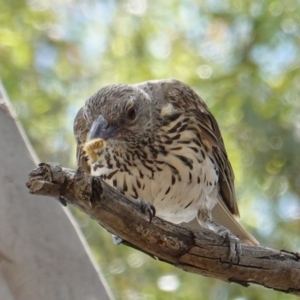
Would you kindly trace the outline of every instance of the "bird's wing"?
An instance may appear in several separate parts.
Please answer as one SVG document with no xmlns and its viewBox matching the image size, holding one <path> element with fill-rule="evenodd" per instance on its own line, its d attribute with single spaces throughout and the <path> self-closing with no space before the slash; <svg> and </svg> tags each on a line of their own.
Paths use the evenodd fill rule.
<svg viewBox="0 0 300 300">
<path fill-rule="evenodd" d="M 234 186 L 234 174 L 230 163 L 228 159 L 224 144 L 219 128 L 215 119 L 211 113 L 208 110 L 207 113 L 200 113 L 201 122 L 199 123 L 201 128 L 200 135 L 202 140 L 207 147 L 211 152 L 219 168 L 219 185 L 220 189 L 219 192 L 223 201 L 231 213 L 239 217 L 239 214 Z"/>
<path fill-rule="evenodd" d="M 222 200 L 231 213 L 239 217 L 239 215 L 234 186 L 234 174 L 230 163 L 228 159 L 221 133 L 217 123 L 215 119 L 202 99 L 189 87 L 180 81 L 174 80 L 170 81 L 167 81 L 167 89 L 165 85 L 165 97 L 166 101 L 172 103 L 176 110 L 189 115 L 195 117 L 199 126 L 199 136 L 201 141 L 211 156 L 219 167 L 219 184 L 220 190 L 219 192 Z"/>
<path fill-rule="evenodd" d="M 73 129 L 77 145 L 76 154 L 77 162 L 78 166 L 82 167 L 86 172 L 90 173 L 90 167 L 87 162 L 84 156 L 83 147 L 83 146 L 87 139 L 87 137 L 89 130 L 88 125 L 85 119 L 83 114 L 84 110 L 83 106 L 78 112 L 74 120 Z"/>
</svg>

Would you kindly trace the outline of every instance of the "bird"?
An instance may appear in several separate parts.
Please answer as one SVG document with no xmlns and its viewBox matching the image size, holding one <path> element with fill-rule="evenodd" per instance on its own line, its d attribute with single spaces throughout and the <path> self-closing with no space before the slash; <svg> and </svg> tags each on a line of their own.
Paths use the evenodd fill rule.
<svg viewBox="0 0 300 300">
<path fill-rule="evenodd" d="M 197 223 L 203 228 L 210 229 L 229 241 L 231 258 L 240 253 L 241 243 L 258 247 L 259 242 L 238 223 L 239 212 L 234 185 L 234 175 L 217 122 L 206 104 L 191 87 L 176 79 L 164 79 L 147 81 L 135 84 L 112 84 L 104 87 L 87 99 L 76 115 L 73 128 L 77 146 L 76 156 L 78 165 L 93 176 L 97 176 L 132 200 L 141 199 L 154 207 L 156 216 L 175 224 L 195 227 Z"/>
</svg>

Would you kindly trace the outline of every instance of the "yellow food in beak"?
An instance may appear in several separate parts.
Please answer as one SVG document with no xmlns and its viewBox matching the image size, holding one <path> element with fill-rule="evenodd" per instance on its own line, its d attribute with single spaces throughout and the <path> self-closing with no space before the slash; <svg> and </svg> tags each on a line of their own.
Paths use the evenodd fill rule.
<svg viewBox="0 0 300 300">
<path fill-rule="evenodd" d="M 87 142 L 85 144 L 83 147 L 83 149 L 89 157 L 91 159 L 92 163 L 96 161 L 97 161 L 98 155 L 100 150 L 102 150 L 106 147 L 106 143 L 104 139 L 98 138 L 100 139 L 94 139 Z"/>
</svg>

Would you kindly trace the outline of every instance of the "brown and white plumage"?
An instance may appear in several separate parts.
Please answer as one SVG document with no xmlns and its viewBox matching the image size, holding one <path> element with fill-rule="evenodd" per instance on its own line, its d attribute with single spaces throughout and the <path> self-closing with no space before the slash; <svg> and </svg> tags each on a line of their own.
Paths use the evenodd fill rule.
<svg viewBox="0 0 300 300">
<path fill-rule="evenodd" d="M 131 85 L 118 84 L 104 87 L 86 101 L 85 105 L 79 110 L 74 122 L 74 131 L 77 143 L 77 163 L 94 176 L 100 176 L 105 181 L 131 198 L 140 198 L 151 203 L 155 207 L 157 216 L 174 223 L 190 222 L 197 217 L 201 226 L 209 228 L 219 233 L 225 232 L 223 227 L 218 225 L 210 215 L 215 206 L 218 211 L 217 222 L 228 228 L 245 243 L 255 245 L 259 244 L 249 233 L 244 230 L 234 217 L 239 215 L 234 188 L 234 177 L 231 165 L 228 159 L 222 137 L 217 122 L 202 99 L 188 86 L 178 80 L 157 80 Z M 100 150 L 96 160 L 83 151 L 85 143 L 94 138 L 103 138 L 106 142 L 106 147 Z"/>
</svg>

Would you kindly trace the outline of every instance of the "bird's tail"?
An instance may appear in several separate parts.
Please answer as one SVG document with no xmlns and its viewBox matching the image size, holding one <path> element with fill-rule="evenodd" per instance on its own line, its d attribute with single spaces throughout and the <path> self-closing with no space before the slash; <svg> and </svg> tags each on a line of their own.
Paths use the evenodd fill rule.
<svg viewBox="0 0 300 300">
<path fill-rule="evenodd" d="M 229 232 L 231 232 L 239 238 L 242 244 L 244 244 L 254 246 L 258 246 L 260 245 L 258 241 L 248 232 L 247 232 L 237 220 L 235 216 L 230 212 L 222 201 L 219 201 L 215 206 L 212 211 L 212 219 L 217 223 L 225 227 L 231 231 Z M 182 226 L 190 228 L 195 228 L 199 227 L 199 224 L 196 218 L 195 219 L 188 223 L 182 223 Z"/>
</svg>

